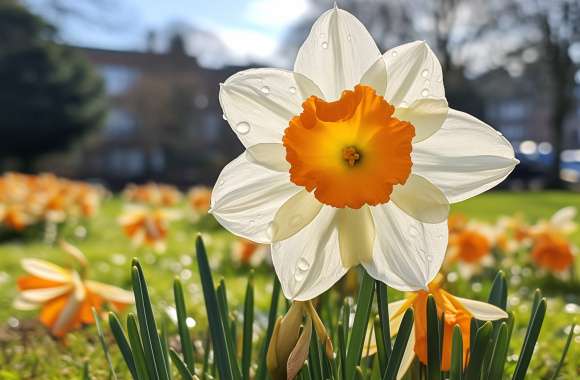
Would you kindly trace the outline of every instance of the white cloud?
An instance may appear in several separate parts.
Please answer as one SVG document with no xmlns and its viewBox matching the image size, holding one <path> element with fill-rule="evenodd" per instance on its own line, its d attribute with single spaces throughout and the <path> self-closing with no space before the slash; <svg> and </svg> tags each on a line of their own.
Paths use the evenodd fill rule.
<svg viewBox="0 0 580 380">
<path fill-rule="evenodd" d="M 278 46 L 278 40 L 275 36 L 271 36 L 266 34 L 246 29 L 236 28 L 221 28 L 214 31 L 226 46 L 235 63 L 240 63 L 261 62 L 270 61 L 276 53 Z"/>
<path fill-rule="evenodd" d="M 245 12 L 244 17 L 249 21 L 258 26 L 280 29 L 285 28 L 296 22 L 306 14 L 307 14 L 311 7 L 310 2 L 306 0 L 253 0 L 248 6 Z"/>
</svg>

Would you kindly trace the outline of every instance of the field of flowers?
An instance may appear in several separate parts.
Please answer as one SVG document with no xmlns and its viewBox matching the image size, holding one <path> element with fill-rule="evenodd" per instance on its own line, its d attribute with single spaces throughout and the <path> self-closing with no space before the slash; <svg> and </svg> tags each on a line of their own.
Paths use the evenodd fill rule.
<svg viewBox="0 0 580 380">
<path fill-rule="evenodd" d="M 25 292 L 35 287 L 30 283 L 51 275 L 35 259 L 45 260 L 66 268 L 75 268 L 83 277 L 129 290 L 131 286 L 130 266 L 133 256 L 139 259 L 148 282 L 154 313 L 167 328 L 169 345 L 179 349 L 172 284 L 175 277 L 182 281 L 188 312 L 187 324 L 197 350 L 203 350 L 207 335 L 207 319 L 195 255 L 195 238 L 200 233 L 205 242 L 214 280 L 224 279 L 227 288 L 230 311 L 235 318 L 243 314 L 247 276 L 252 270 L 255 293 L 255 353 L 267 322 L 267 311 L 272 294 L 273 273 L 267 248 L 237 238 L 221 228 L 208 212 L 208 189 L 197 188 L 184 195 L 173 188 L 155 185 L 129 187 L 122 195 L 111 195 L 101 189 L 48 176 L 33 178 L 4 176 L 2 183 L 3 190 L 17 182 L 22 189 L 29 187 L 32 194 L 45 194 L 33 201 L 28 194 L 21 194 L 24 204 L 14 197 L 8 201 L 3 191 L 2 240 L 0 247 L 0 379 L 34 379 L 81 378 L 87 363 L 93 378 L 107 378 L 109 371 L 89 307 L 80 314 L 78 322 L 71 319 L 59 324 L 59 316 L 66 313 L 64 305 L 47 307 L 51 299 L 45 294 Z M 509 285 L 508 310 L 514 313 L 516 323 L 506 373 L 514 371 L 530 315 L 535 289 L 540 287 L 547 298 L 547 314 L 527 378 L 550 378 L 559 360 L 572 324 L 580 314 L 580 265 L 575 256 L 580 239 L 574 207 L 580 207 L 577 194 L 550 192 L 522 194 L 494 192 L 454 205 L 449 222 L 450 236 L 447 258 L 441 273 L 445 289 L 458 296 L 485 301 L 498 268 L 504 271 Z M 126 292 L 108 287 L 101 294 L 98 287 L 87 283 L 87 288 L 104 298 L 89 304 L 103 311 L 112 308 L 124 315 L 131 298 Z M 578 376 L 580 336 L 575 332 L 566 362 L 560 371 L 561 378 L 572 379 Z M 127 378 L 128 372 L 107 325 L 102 325 L 113 365 L 119 378 Z M 331 296 L 355 300 L 358 286 L 357 271 L 352 270 Z M 389 300 L 401 299 L 402 294 L 389 288 Z M 28 310 L 34 306 L 42 306 L 42 323 L 38 323 L 39 310 Z"/>
</svg>

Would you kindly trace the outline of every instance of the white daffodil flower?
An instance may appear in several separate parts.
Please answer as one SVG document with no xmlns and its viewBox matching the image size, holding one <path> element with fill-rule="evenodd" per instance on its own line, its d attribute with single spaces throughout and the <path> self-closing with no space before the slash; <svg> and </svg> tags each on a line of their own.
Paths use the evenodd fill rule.
<svg viewBox="0 0 580 380">
<path fill-rule="evenodd" d="M 230 77 L 220 88 L 220 99 L 225 117 L 247 150 L 224 168 L 212 193 L 212 213 L 222 225 L 235 234 L 260 243 L 272 243 L 272 259 L 286 298 L 306 301 L 327 290 L 353 266 L 362 264 L 371 276 L 399 290 L 424 289 L 439 271 L 447 244 L 447 219 L 450 203 L 461 201 L 489 189 L 505 179 L 517 163 L 511 145 L 491 127 L 471 116 L 448 108 L 443 87 L 441 66 L 425 42 L 408 43 L 381 54 L 367 30 L 353 15 L 335 7 L 319 17 L 298 53 L 293 71 L 266 68 L 246 70 Z"/>
</svg>

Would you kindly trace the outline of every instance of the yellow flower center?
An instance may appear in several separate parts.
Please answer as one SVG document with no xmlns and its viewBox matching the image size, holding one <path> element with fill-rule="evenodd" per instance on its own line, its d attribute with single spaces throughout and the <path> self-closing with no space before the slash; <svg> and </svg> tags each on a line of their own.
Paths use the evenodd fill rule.
<svg viewBox="0 0 580 380">
<path fill-rule="evenodd" d="M 353 91 L 347 90 L 343 92 L 341 98 L 334 102 L 327 102 L 315 96 L 309 97 L 303 104 L 303 112 L 292 119 L 284 133 L 283 143 L 286 149 L 286 160 L 291 164 L 290 173 L 292 182 L 314 192 L 315 197 L 322 203 L 339 208 L 359 208 L 366 204 L 375 205 L 388 202 L 394 185 L 404 184 L 410 174 L 412 164 L 411 160 L 412 140 L 415 134 L 414 125 L 393 117 L 395 108 L 369 86 L 357 85 Z"/>
</svg>

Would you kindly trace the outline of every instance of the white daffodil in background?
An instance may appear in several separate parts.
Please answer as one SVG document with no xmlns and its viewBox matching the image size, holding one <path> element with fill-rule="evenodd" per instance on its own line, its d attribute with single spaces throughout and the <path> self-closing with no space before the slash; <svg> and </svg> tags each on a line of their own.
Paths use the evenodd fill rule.
<svg viewBox="0 0 580 380">
<path fill-rule="evenodd" d="M 220 100 L 226 118 L 247 150 L 223 169 L 212 194 L 212 212 L 221 224 L 235 234 L 260 243 L 272 243 L 272 259 L 286 297 L 297 300 L 311 299 L 329 288 L 353 266 L 362 264 L 371 276 L 401 290 L 424 289 L 439 271 L 447 244 L 447 219 L 450 203 L 461 201 L 487 190 L 502 181 L 518 162 L 509 143 L 493 129 L 470 115 L 447 108 L 440 64 L 425 42 L 408 43 L 381 54 L 367 30 L 354 16 L 335 7 L 322 15 L 316 22 L 298 54 L 293 71 L 274 69 L 250 69 L 232 76 L 220 88 Z"/>
</svg>

